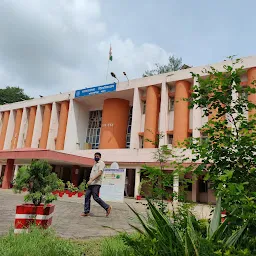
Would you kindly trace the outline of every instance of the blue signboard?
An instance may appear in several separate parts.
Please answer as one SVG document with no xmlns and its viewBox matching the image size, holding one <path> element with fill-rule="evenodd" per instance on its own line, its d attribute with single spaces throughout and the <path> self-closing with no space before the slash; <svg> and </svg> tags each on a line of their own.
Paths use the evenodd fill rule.
<svg viewBox="0 0 256 256">
<path fill-rule="evenodd" d="M 116 91 L 116 83 L 111 83 L 113 84 L 108 84 L 100 86 L 93 87 L 81 89 L 80 90 L 76 90 L 75 94 L 75 98 L 87 96 L 99 94 L 110 92 Z"/>
</svg>

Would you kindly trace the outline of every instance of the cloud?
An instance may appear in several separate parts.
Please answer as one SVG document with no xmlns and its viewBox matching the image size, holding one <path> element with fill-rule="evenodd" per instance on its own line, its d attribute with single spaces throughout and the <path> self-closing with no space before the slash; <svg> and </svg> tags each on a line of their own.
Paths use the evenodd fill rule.
<svg viewBox="0 0 256 256">
<path fill-rule="evenodd" d="M 108 36 L 108 29 L 101 12 L 100 0 L 61 0 L 57 1 L 45 0 L 25 0 L 21 1 L 9 0 L 3 0 L 0 4 L 0 88 L 9 85 L 20 86 L 30 95 L 35 96 L 39 94 L 47 95 L 105 83 L 109 44 L 112 44 L 114 59 L 110 66 L 111 70 L 120 75 L 122 71 L 126 71 L 130 78 L 140 77 L 145 70 L 152 68 L 154 63 L 159 62 L 163 63 L 167 62 L 169 54 L 157 45 L 145 43 L 137 46 L 132 39 L 123 37 L 119 35 Z"/>
</svg>

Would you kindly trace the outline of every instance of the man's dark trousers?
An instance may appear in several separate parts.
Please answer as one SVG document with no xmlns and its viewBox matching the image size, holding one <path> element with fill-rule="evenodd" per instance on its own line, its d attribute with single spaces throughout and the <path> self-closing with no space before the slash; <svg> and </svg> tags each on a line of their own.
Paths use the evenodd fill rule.
<svg viewBox="0 0 256 256">
<path fill-rule="evenodd" d="M 93 196 L 93 199 L 103 208 L 107 211 L 107 210 L 109 207 L 109 205 L 104 202 L 99 196 L 99 193 L 101 185 L 89 185 L 86 191 L 85 197 L 84 212 L 85 213 L 89 213 L 90 211 L 91 196 Z"/>
</svg>

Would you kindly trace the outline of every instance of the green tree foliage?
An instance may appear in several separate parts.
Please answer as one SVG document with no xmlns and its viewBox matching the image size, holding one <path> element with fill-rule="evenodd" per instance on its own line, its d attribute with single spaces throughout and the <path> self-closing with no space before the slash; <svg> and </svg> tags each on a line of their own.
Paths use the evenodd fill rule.
<svg viewBox="0 0 256 256">
<path fill-rule="evenodd" d="M 59 180 L 56 174 L 52 172 L 52 167 L 45 161 L 38 160 L 34 160 L 30 165 L 26 166 L 22 166 L 18 171 L 17 176 L 14 183 L 14 192 L 21 192 L 23 188 L 28 188 L 28 194 L 24 197 L 25 202 L 32 201 L 34 205 L 38 206 L 42 203 L 48 204 L 57 199 L 57 197 L 51 193 L 55 190 L 59 188 Z"/>
<path fill-rule="evenodd" d="M 31 99 L 29 96 L 24 93 L 24 90 L 18 87 L 13 87 L 7 86 L 6 88 L 2 89 L 0 89 L 0 105 L 22 101 Z"/>
<path fill-rule="evenodd" d="M 177 58 L 173 55 L 169 57 L 169 63 L 166 65 L 161 65 L 158 63 L 155 64 L 155 69 L 145 71 L 145 74 L 144 72 L 143 77 L 153 76 L 156 75 L 166 73 L 173 71 L 176 71 L 181 69 L 182 67 L 182 58 Z"/>
<path fill-rule="evenodd" d="M 256 106 L 251 102 L 249 102 L 247 96 L 256 93 L 255 86 L 255 82 L 244 89 L 241 85 L 241 76 L 244 72 L 239 59 L 235 60 L 231 57 L 232 64 L 223 66 L 224 71 L 219 71 L 212 67 L 208 70 L 203 71 L 208 76 L 203 78 L 198 74 L 191 74 L 198 81 L 193 88 L 190 107 L 200 107 L 203 111 L 203 115 L 208 117 L 212 113 L 218 113 L 210 117 L 212 118 L 202 127 L 201 131 L 209 138 L 202 142 L 198 139 L 192 139 L 187 147 L 194 153 L 194 162 L 201 162 L 195 171 L 199 175 L 206 171 L 206 179 L 210 180 L 217 196 L 222 198 L 222 206 L 229 214 L 230 226 L 233 226 L 233 232 L 239 231 L 242 226 L 247 225 L 246 234 L 248 241 L 254 238 L 256 230 L 256 167 L 256 142 L 255 115 L 247 117 L 246 112 L 253 110 Z M 242 242 L 246 243 L 246 240 Z"/>
</svg>

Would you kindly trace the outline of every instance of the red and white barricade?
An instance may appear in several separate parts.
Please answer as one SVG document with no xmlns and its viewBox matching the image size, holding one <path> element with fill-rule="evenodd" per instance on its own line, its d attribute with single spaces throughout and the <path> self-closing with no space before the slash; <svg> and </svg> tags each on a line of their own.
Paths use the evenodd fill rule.
<svg viewBox="0 0 256 256">
<path fill-rule="evenodd" d="M 52 222 L 53 213 L 54 211 L 55 205 L 50 204 L 45 207 L 43 206 L 45 205 L 36 206 L 32 204 L 22 204 L 24 205 L 20 205 L 16 206 L 15 226 L 14 233 L 20 233 L 24 231 L 28 231 L 29 226 L 32 225 L 37 225 L 41 227 L 46 228 L 50 226 Z"/>
</svg>

